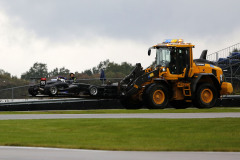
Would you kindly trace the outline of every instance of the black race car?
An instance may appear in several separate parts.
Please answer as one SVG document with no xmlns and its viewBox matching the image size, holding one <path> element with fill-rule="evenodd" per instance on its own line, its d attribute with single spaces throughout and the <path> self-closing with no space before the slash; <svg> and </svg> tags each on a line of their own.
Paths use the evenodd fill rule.
<svg viewBox="0 0 240 160">
<path fill-rule="evenodd" d="M 59 76 L 57 79 L 51 79 L 50 81 L 46 81 L 46 78 L 41 78 L 39 84 L 33 85 L 29 87 L 28 91 L 30 95 L 35 96 L 39 94 L 47 95 L 51 96 L 62 95 L 76 96 L 79 95 L 80 92 L 83 92 L 85 94 L 91 94 L 89 90 L 93 90 L 92 92 L 93 92 L 92 94 L 94 94 L 94 90 L 96 87 L 89 84 L 81 83 L 74 82 L 73 80 L 66 80 L 66 78 L 62 77 Z"/>
<path fill-rule="evenodd" d="M 95 96 L 100 97 L 114 97 L 118 96 L 118 84 L 107 84 L 99 86 L 92 85 L 84 83 L 79 83 L 75 82 L 72 80 L 66 80 L 66 78 L 62 77 L 58 77 L 57 79 L 53 79 L 50 81 L 46 81 L 46 78 L 41 78 L 39 84 L 30 86 L 28 90 L 29 94 L 33 96 L 35 96 L 39 94 L 53 96 L 61 95 L 74 96 L 78 96 L 81 92 L 85 95 Z"/>
</svg>

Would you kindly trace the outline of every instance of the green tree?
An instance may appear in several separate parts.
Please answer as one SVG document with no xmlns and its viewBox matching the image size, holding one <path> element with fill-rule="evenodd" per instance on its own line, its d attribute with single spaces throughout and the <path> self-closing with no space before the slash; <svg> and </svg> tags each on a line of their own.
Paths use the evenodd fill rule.
<svg viewBox="0 0 240 160">
<path fill-rule="evenodd" d="M 2 76 L 9 77 L 10 79 L 11 75 L 11 74 L 7 72 L 6 72 L 2 69 L 0 69 L 0 75 Z"/>
<path fill-rule="evenodd" d="M 60 69 L 56 68 L 54 69 L 50 72 L 48 73 L 49 77 L 53 77 L 59 75 L 59 70 Z"/>
<path fill-rule="evenodd" d="M 120 63 L 122 64 L 118 64 L 113 62 L 109 62 L 109 63 L 105 71 L 107 79 L 108 78 L 119 78 L 123 77 L 127 75 L 133 70 L 134 66 L 132 64 L 125 62 Z"/>
<path fill-rule="evenodd" d="M 49 77 L 60 76 L 58 75 L 64 76 L 68 76 L 70 74 L 70 70 L 65 68 L 66 67 L 61 67 L 63 68 L 58 69 L 60 68 L 56 68 L 52 70 L 52 71 L 48 73 Z"/>
<path fill-rule="evenodd" d="M 48 77 L 48 73 L 47 64 L 39 63 L 36 62 L 29 70 L 29 71 L 26 72 L 21 75 L 21 79 L 29 80 L 31 78 L 35 78 Z"/>
<path fill-rule="evenodd" d="M 59 75 L 65 76 L 70 74 L 70 70 L 65 68 L 66 67 L 63 67 L 59 69 Z"/>
<path fill-rule="evenodd" d="M 87 74 L 88 76 L 92 76 L 93 74 L 91 70 L 89 68 L 87 71 L 86 69 L 83 73 L 83 74 Z"/>
<path fill-rule="evenodd" d="M 14 87 L 28 85 L 26 84 L 30 83 L 24 80 L 19 79 L 15 76 L 11 76 L 11 74 L 7 72 L 3 71 L 5 70 L 0 69 L 0 90 L 3 89 L 10 88 Z M 28 94 L 27 92 L 27 88 L 21 87 L 23 88 L 14 89 L 14 98 L 25 98 Z M 0 99 L 7 99 L 12 98 L 12 90 L 4 90 L 0 91 Z"/>
<path fill-rule="evenodd" d="M 92 69 L 92 73 L 95 74 L 99 74 L 100 70 L 96 67 L 93 67 Z"/>
<path fill-rule="evenodd" d="M 232 52 L 240 52 L 240 50 L 239 50 L 236 48 L 234 48 Z"/>
<path fill-rule="evenodd" d="M 97 67 L 97 71 L 98 69 L 99 73 L 102 68 L 107 68 L 110 62 L 108 58 L 107 60 L 103 61 L 100 62 Z"/>
</svg>

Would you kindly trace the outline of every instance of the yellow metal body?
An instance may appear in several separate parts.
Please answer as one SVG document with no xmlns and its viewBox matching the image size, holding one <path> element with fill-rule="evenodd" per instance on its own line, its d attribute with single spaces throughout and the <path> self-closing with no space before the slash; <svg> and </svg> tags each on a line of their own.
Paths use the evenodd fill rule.
<svg viewBox="0 0 240 160">
<path fill-rule="evenodd" d="M 159 75 L 154 75 L 152 74 L 149 76 L 154 77 L 140 86 L 144 89 L 140 90 L 135 97 L 141 97 L 144 91 L 145 86 L 149 84 L 153 83 L 156 81 L 153 79 L 162 79 L 170 84 L 172 89 L 171 94 L 172 92 L 172 100 L 184 100 L 188 102 L 191 102 L 192 90 L 192 85 L 190 81 L 186 82 L 182 80 L 187 75 L 191 79 L 195 79 L 199 78 L 198 76 L 202 74 L 214 74 L 217 80 L 217 81 L 221 87 L 219 95 L 227 94 L 231 94 L 233 91 L 232 84 L 223 81 L 223 73 L 222 69 L 214 65 L 203 63 L 198 64 L 193 61 L 193 53 L 192 49 L 195 46 L 190 43 L 161 43 L 154 46 L 152 47 L 165 48 L 171 47 L 178 48 L 188 48 L 189 50 L 189 65 L 188 74 L 187 72 L 186 74 L 187 70 L 185 67 L 182 74 L 172 74 L 169 69 L 169 68 L 162 67 L 158 68 L 154 68 L 152 67 L 145 69 L 145 73 L 148 73 L 156 69 L 159 69 Z M 212 94 L 209 90 L 205 90 L 202 94 L 202 98 L 206 101 L 206 103 L 212 100 Z M 211 81 L 213 80 L 208 76 L 204 76 L 206 77 L 200 79 L 198 83 L 209 83 L 213 85 L 217 82 Z M 163 101 L 157 97 L 162 94 L 162 93 L 158 91 L 155 97 L 156 103 L 160 103 Z M 173 39 L 171 42 L 175 42 Z M 133 87 L 137 88 L 137 85 Z"/>
<path fill-rule="evenodd" d="M 231 94 L 233 92 L 233 88 L 231 83 L 225 82 L 223 82 L 221 86 L 221 90 L 220 94 L 222 95 Z"/>
</svg>

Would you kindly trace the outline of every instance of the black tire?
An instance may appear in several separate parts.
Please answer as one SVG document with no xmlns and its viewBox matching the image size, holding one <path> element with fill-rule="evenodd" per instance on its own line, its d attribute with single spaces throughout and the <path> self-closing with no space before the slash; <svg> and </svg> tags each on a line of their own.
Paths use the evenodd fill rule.
<svg viewBox="0 0 240 160">
<path fill-rule="evenodd" d="M 30 87 L 28 90 L 29 94 L 33 96 L 34 98 L 38 93 L 37 89 L 33 88 L 35 87 Z"/>
<path fill-rule="evenodd" d="M 91 96 L 97 96 L 98 94 L 98 88 L 96 86 L 93 86 L 89 87 L 89 92 Z"/>
<path fill-rule="evenodd" d="M 120 97 L 120 102 L 124 108 L 129 109 L 138 109 L 142 108 L 143 104 L 142 102 L 135 100 L 134 100 L 130 97 L 122 97 L 121 99 Z"/>
<path fill-rule="evenodd" d="M 222 100 L 219 98 L 217 98 L 217 100 L 214 106 L 214 107 L 218 107 L 222 106 Z"/>
<path fill-rule="evenodd" d="M 174 101 L 170 101 L 170 106 L 177 109 L 185 109 L 192 106 L 192 103 L 191 102 L 187 102 L 183 100 L 172 100 Z"/>
<path fill-rule="evenodd" d="M 218 98 L 217 97 L 217 92 L 216 88 L 212 85 L 208 84 L 201 84 L 197 89 L 193 102 L 194 106 L 198 108 L 212 108 L 216 103 Z"/>
<path fill-rule="evenodd" d="M 76 92 L 72 94 L 75 96 L 79 96 L 80 92 Z"/>
<path fill-rule="evenodd" d="M 49 87 L 49 95 L 52 96 L 56 96 L 58 92 L 58 88 L 56 86 L 53 86 Z"/>
<path fill-rule="evenodd" d="M 145 103 L 147 108 L 152 109 L 163 109 L 167 107 L 169 102 L 169 95 L 168 88 L 165 86 L 161 84 L 154 84 L 148 87 L 144 96 Z"/>
</svg>

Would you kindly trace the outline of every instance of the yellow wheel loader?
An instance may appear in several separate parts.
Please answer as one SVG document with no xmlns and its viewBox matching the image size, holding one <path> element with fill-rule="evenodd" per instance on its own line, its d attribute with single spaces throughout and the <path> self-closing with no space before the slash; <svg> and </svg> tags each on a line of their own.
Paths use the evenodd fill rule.
<svg viewBox="0 0 240 160">
<path fill-rule="evenodd" d="M 120 100 L 123 106 L 128 109 L 137 109 L 142 107 L 143 105 L 150 109 L 162 109 L 170 106 L 181 109 L 189 107 L 193 105 L 198 108 L 210 108 L 214 106 L 221 95 L 231 94 L 233 90 L 231 83 L 225 82 L 225 81 L 222 69 L 216 66 L 216 64 L 210 61 L 206 60 L 207 50 L 203 51 L 199 59 L 193 60 L 193 50 L 194 46 L 190 43 L 186 43 L 181 39 L 168 39 L 161 43 L 153 46 L 149 48 L 148 53 L 149 57 L 153 51 L 156 55 L 155 60 L 155 64 L 143 70 L 141 64 L 137 64 L 134 70 L 119 83 Z"/>
</svg>

